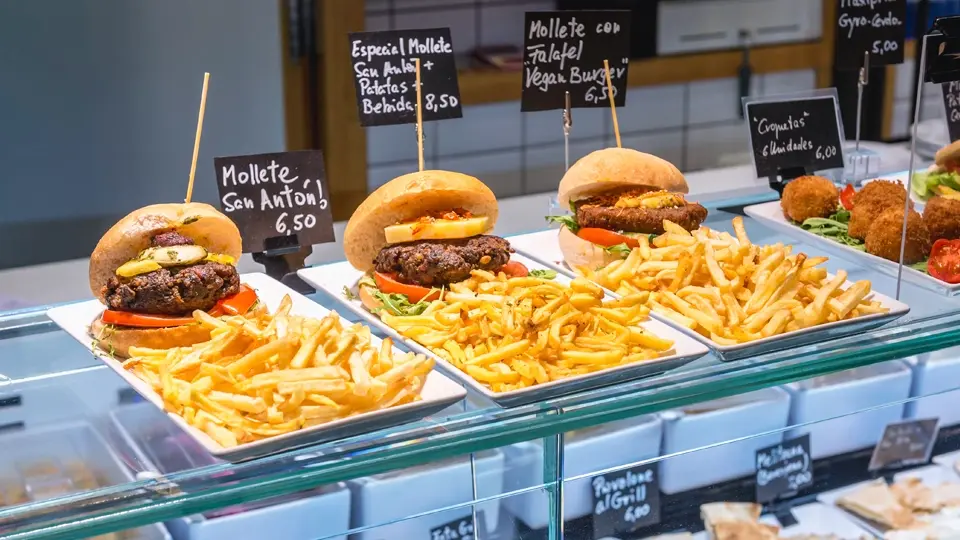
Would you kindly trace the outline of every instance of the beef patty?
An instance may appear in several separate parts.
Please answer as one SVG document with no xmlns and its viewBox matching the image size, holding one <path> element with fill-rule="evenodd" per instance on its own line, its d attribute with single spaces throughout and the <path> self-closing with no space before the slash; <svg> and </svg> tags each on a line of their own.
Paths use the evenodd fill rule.
<svg viewBox="0 0 960 540">
<path fill-rule="evenodd" d="M 475 269 L 490 270 L 497 270 L 509 262 L 511 250 L 509 243 L 502 238 L 488 235 L 481 235 L 465 239 L 449 240 L 424 240 L 389 246 L 380 251 L 374 261 L 376 271 L 383 273 L 395 273 L 400 281 L 427 287 L 440 286 L 465 280 L 470 277 L 470 272 Z"/>
<path fill-rule="evenodd" d="M 186 315 L 197 309 L 208 311 L 222 298 L 235 294 L 239 291 L 240 279 L 234 266 L 210 262 L 199 264 L 166 268 L 128 278 L 112 276 L 104 288 L 104 295 L 108 308 L 114 310 L 164 315 Z M 194 244 L 193 240 L 175 232 L 157 234 L 151 241 L 152 246 L 166 247 Z"/>
<path fill-rule="evenodd" d="M 582 228 L 601 228 L 613 231 L 620 231 L 637 233 L 660 234 L 664 233 L 663 220 L 669 220 L 689 231 L 697 229 L 706 218 L 708 213 L 706 208 L 696 203 L 688 203 L 683 206 L 670 208 L 655 208 L 602 206 L 590 204 L 584 204 L 578 205 L 576 210 L 577 222 Z"/>
</svg>

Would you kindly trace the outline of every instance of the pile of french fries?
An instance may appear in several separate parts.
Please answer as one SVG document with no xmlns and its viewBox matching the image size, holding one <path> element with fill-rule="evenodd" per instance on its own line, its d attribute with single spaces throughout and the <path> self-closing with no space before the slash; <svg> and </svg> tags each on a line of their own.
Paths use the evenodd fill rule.
<svg viewBox="0 0 960 540">
<path fill-rule="evenodd" d="M 211 340 L 192 346 L 161 350 L 132 347 L 123 367 L 151 385 L 162 397 L 167 410 L 181 416 L 191 425 L 203 431 L 223 447 L 232 447 L 366 412 L 378 410 L 419 400 L 426 377 L 433 365 L 433 360 L 411 353 L 394 356 L 391 339 L 384 339 L 379 348 L 371 344 L 370 328 L 357 324 L 345 328 L 337 314 L 332 312 L 322 319 L 291 315 L 292 300 L 287 295 L 273 316 L 262 309 L 252 317 L 238 316 L 215 318 L 200 310 L 193 313 L 197 321 L 211 329 Z"/>
<path fill-rule="evenodd" d="M 889 311 L 878 302 L 871 299 L 871 282 L 864 280 L 845 288 L 847 273 L 841 270 L 831 278 L 820 265 L 827 261 L 826 257 L 809 258 L 802 253 L 793 254 L 790 246 L 781 244 L 762 246 L 752 244 L 746 233 L 741 217 L 733 219 L 736 236 L 702 227 L 692 233 L 669 221 L 664 222 L 665 232 L 651 242 L 645 237 L 638 238 L 640 248 L 634 248 L 626 258 L 612 263 L 601 269 L 577 268 L 578 273 L 608 289 L 626 297 L 643 297 L 642 303 L 652 310 L 723 345 L 734 345 L 826 323 Z"/>
<path fill-rule="evenodd" d="M 604 292 L 595 284 L 579 277 L 568 285 L 533 276 L 509 278 L 476 269 L 469 280 L 452 285 L 442 299 L 435 300 L 419 316 L 395 316 L 381 311 L 382 320 L 406 337 L 414 339 L 495 392 L 506 392 L 631 363 L 655 359 L 673 347 L 673 342 L 653 335 L 636 325 L 647 319 L 649 311 L 635 295 L 612 301 L 604 301 Z"/>
</svg>

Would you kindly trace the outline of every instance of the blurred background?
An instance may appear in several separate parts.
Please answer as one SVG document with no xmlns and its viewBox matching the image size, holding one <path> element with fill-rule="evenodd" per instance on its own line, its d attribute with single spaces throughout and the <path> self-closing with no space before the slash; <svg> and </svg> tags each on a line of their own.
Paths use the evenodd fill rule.
<svg viewBox="0 0 960 540">
<path fill-rule="evenodd" d="M 765 95 L 837 86 L 848 137 L 852 136 L 857 74 L 833 70 L 836 0 L 139 0 L 3 0 L 0 9 L 0 234 L 7 249 L 0 250 L 0 302 L 15 302 L 13 290 L 32 287 L 23 267 L 86 258 L 106 228 L 133 208 L 157 202 L 182 200 L 188 174 L 203 71 L 212 73 L 194 199 L 217 204 L 212 158 L 218 156 L 310 148 L 323 148 L 336 219 L 344 220 L 372 188 L 416 168 L 416 145 L 413 126 L 359 127 L 346 36 L 347 31 L 449 27 L 458 56 L 463 119 L 429 123 L 425 129 L 426 166 L 463 171 L 485 180 L 500 197 L 554 191 L 564 170 L 560 111 L 520 113 L 520 74 L 502 60 L 521 48 L 524 12 L 556 9 L 632 9 L 632 55 L 627 106 L 617 112 L 624 145 L 662 156 L 687 172 L 747 164 L 751 162 L 739 99 L 744 95 Z M 935 15 L 960 12 L 959 1 L 916 0 L 910 3 L 905 64 L 873 70 L 865 96 L 864 139 L 902 144 L 909 132 L 915 89 L 916 28 L 926 27 Z M 577 109 L 571 139 L 571 160 L 614 143 L 607 109 Z M 923 100 L 922 118 L 929 121 L 930 138 L 946 137 L 939 91 L 932 87 Z"/>
</svg>

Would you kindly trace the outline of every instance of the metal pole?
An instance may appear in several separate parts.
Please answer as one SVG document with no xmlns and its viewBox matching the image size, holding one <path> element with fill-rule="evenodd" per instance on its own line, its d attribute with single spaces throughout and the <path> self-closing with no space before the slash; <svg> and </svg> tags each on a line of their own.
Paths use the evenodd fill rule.
<svg viewBox="0 0 960 540">
<path fill-rule="evenodd" d="M 569 138 L 572 127 L 572 113 L 570 95 L 568 90 L 565 94 L 565 107 L 563 113 L 564 151 L 565 149 L 565 170 L 569 169 Z"/>
<path fill-rule="evenodd" d="M 910 195 L 912 178 L 915 170 L 916 148 L 924 82 L 928 35 L 924 35 L 922 40 L 918 79 L 911 142 L 911 149 L 909 165 L 909 173 L 905 182 L 906 193 L 902 228 L 896 291 L 895 299 L 900 299 L 907 226 L 910 206 Z"/>
<path fill-rule="evenodd" d="M 858 87 L 858 94 L 856 114 L 856 129 L 855 151 L 852 175 L 855 184 L 857 177 L 857 166 L 861 159 L 860 152 L 863 96 L 864 87 L 869 84 L 869 63 L 870 55 L 869 51 L 864 51 L 864 61 L 863 65 L 860 69 L 857 87 Z"/>
</svg>

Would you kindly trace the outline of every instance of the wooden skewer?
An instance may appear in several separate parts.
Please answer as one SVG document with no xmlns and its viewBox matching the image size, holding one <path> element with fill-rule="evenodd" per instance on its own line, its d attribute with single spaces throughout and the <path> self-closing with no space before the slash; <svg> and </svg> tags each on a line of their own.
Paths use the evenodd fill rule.
<svg viewBox="0 0 960 540">
<path fill-rule="evenodd" d="M 423 172 L 424 168 L 423 139 L 422 134 L 422 101 L 421 82 L 420 59 L 416 57 L 415 61 L 416 81 L 416 94 L 417 104 L 416 108 L 417 118 L 417 124 L 416 128 L 417 132 L 418 158 L 419 171 Z"/>
<path fill-rule="evenodd" d="M 614 96 L 609 64 L 608 60 L 604 59 L 604 64 L 608 94 L 608 98 L 610 103 L 613 123 L 617 145 L 618 148 L 621 148 L 621 140 L 618 123 Z"/>
<path fill-rule="evenodd" d="M 208 86 L 210 74 L 207 71 L 204 76 L 199 114 L 196 132 L 191 166 L 189 176 L 188 186 L 185 200 L 186 204 L 191 202 L 200 142 L 204 117 Z"/>
</svg>

